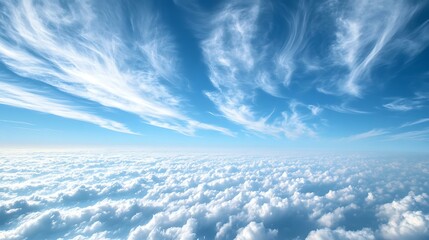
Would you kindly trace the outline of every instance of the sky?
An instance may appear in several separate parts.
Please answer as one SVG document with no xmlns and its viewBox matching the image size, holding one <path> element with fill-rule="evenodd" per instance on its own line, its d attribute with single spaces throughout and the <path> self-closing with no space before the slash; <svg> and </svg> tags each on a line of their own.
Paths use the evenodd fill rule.
<svg viewBox="0 0 429 240">
<path fill-rule="evenodd" d="M 428 151 L 429 135 L 429 3 L 423 0 L 321 1 L 195 1 L 191 0 L 161 1 L 0 1 L 0 145 L 4 147 L 21 146 L 95 146 L 210 147 L 298 149 Z"/>
</svg>

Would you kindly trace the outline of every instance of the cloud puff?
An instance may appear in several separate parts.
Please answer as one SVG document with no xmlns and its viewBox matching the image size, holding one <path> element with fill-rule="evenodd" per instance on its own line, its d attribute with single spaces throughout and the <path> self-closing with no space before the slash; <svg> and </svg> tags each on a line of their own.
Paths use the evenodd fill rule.
<svg viewBox="0 0 429 240">
<path fill-rule="evenodd" d="M 262 223 L 256 223 L 252 221 L 245 227 L 238 230 L 238 234 L 235 239 L 238 240 L 260 239 L 273 239 L 277 236 L 277 231 L 275 230 L 267 230 Z"/>
<path fill-rule="evenodd" d="M 429 237 L 429 214 L 425 213 L 418 209 L 423 209 L 427 210 L 429 207 L 429 198 L 427 194 L 416 195 L 410 191 L 409 195 L 398 201 L 394 201 L 380 206 L 378 214 L 382 219 L 387 220 L 387 223 L 381 225 L 380 230 L 382 236 L 386 239 L 424 239 Z"/>
<path fill-rule="evenodd" d="M 362 230 L 354 231 L 347 231 L 343 229 L 339 228 L 334 230 L 328 229 L 322 229 L 310 232 L 310 233 L 306 239 L 307 240 L 339 240 L 343 239 L 352 240 L 368 240 L 375 239 L 375 237 L 372 231 L 371 230 L 366 228 Z"/>
<path fill-rule="evenodd" d="M 22 239 L 27 238 L 50 239 L 58 238 L 77 239 L 268 239 L 326 239 L 427 238 L 429 223 L 428 192 L 429 181 L 427 174 L 429 167 L 427 160 L 418 156 L 394 156 L 324 155 L 294 154 L 289 156 L 269 154 L 249 155 L 235 153 L 227 155 L 186 153 L 136 152 L 33 152 L 1 153 L 0 180 L 0 239 Z"/>
</svg>

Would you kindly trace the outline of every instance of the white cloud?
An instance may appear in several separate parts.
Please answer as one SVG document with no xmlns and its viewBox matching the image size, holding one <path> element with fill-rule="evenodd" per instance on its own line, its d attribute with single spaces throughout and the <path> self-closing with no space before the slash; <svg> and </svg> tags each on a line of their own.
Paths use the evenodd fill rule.
<svg viewBox="0 0 429 240">
<path fill-rule="evenodd" d="M 293 74 L 296 68 L 295 62 L 299 59 L 299 54 L 303 52 L 303 49 L 306 45 L 309 39 L 306 35 L 309 22 L 309 17 L 310 13 L 308 12 L 310 8 L 304 1 L 300 1 L 297 9 L 293 12 L 288 9 L 281 9 L 284 11 L 285 23 L 288 34 L 286 38 L 275 59 L 276 67 L 276 73 L 278 77 L 283 80 L 283 85 L 287 86 L 291 83 Z"/>
<path fill-rule="evenodd" d="M 425 193 L 420 195 L 416 195 L 411 191 L 407 196 L 400 200 L 385 204 L 379 207 L 379 211 L 378 213 L 381 218 L 386 219 L 387 223 L 380 225 L 380 233 L 384 239 L 424 239 L 429 237 L 429 214 L 426 214 L 421 211 L 415 209 L 421 206 L 428 206 L 429 196 Z"/>
<path fill-rule="evenodd" d="M 318 106 L 312 105 L 308 105 L 308 107 L 312 114 L 316 116 L 320 114 L 323 110 L 324 109 Z"/>
<path fill-rule="evenodd" d="M 2 19 L 0 39 L 0 60 L 17 75 L 39 81 L 50 85 L 65 93 L 77 96 L 110 108 L 114 108 L 137 115 L 149 124 L 174 130 L 191 135 L 198 129 L 212 130 L 232 134 L 226 129 L 206 124 L 195 124 L 196 121 L 185 115 L 181 107 L 183 100 L 174 94 L 168 86 L 176 84 L 176 56 L 171 38 L 155 14 L 148 10 L 148 6 L 141 8 L 130 8 L 133 14 L 123 14 L 120 6 L 84 1 L 62 3 L 58 1 L 41 2 L 29 1 L 2 1 Z M 126 34 L 123 30 L 124 24 L 131 24 L 131 33 Z"/>
<path fill-rule="evenodd" d="M 245 227 L 239 230 L 238 234 L 235 239 L 238 240 L 242 240 L 263 239 L 273 239 L 277 236 L 277 232 L 278 231 L 269 229 L 267 230 L 263 224 L 264 223 L 256 223 L 252 221 Z"/>
<path fill-rule="evenodd" d="M 367 114 L 370 112 L 355 109 L 347 106 L 344 104 L 340 105 L 329 105 L 325 106 L 325 108 L 333 111 L 341 113 L 354 114 Z"/>
<path fill-rule="evenodd" d="M 398 140 L 412 140 L 423 141 L 429 139 L 429 128 L 424 128 L 426 129 L 412 131 L 408 131 L 400 133 L 392 134 L 388 136 L 387 140 L 393 141 Z"/>
<path fill-rule="evenodd" d="M 341 240 L 345 239 L 350 240 L 368 240 L 375 239 L 375 237 L 373 233 L 370 229 L 366 228 L 361 230 L 355 231 L 347 231 L 341 228 L 340 228 L 333 230 L 326 228 L 310 232 L 310 233 L 306 239 L 307 240 Z"/>
<path fill-rule="evenodd" d="M 0 153 L 1 164 L 0 169 L 0 239 L 48 238 L 89 239 L 243 239 L 267 238 L 278 239 L 368 239 L 393 236 L 427 236 L 429 210 L 427 192 L 429 166 L 426 159 L 411 154 L 404 162 L 404 156 L 339 155 L 331 154 L 314 155 L 308 154 L 277 155 L 273 154 L 250 155 L 235 153 L 226 155 L 201 153 L 141 152 L 124 151 L 68 152 L 20 152 Z M 371 203 L 366 203 L 370 192 L 376 196 Z M 410 189 L 416 193 L 408 193 Z"/>
<path fill-rule="evenodd" d="M 340 11 L 333 10 L 337 25 L 336 40 L 332 47 L 332 53 L 334 61 L 339 65 L 345 66 L 346 74 L 339 78 L 344 78 L 338 82 L 340 92 L 355 96 L 360 96 L 369 83 L 372 68 L 378 63 L 383 61 L 382 56 L 393 49 L 387 48 L 392 45 L 399 46 L 393 51 L 397 52 L 406 51 L 406 45 L 395 44 L 399 34 L 415 14 L 419 6 L 418 5 L 412 6 L 406 1 L 398 1 L 392 2 L 383 0 L 371 1 L 349 1 L 344 5 Z M 423 41 L 410 38 L 408 40 L 416 45 L 422 46 L 427 44 Z"/>
<path fill-rule="evenodd" d="M 0 82 L 0 104 L 4 104 L 27 109 L 51 114 L 62 117 L 91 123 L 107 129 L 119 132 L 131 134 L 136 134 L 120 123 L 102 118 L 77 108 L 64 101 L 43 97 L 40 92 L 35 93 L 27 89 L 22 88 L 6 83 Z"/>
<path fill-rule="evenodd" d="M 346 207 L 341 207 L 337 208 L 333 211 L 325 214 L 318 219 L 319 226 L 320 225 L 326 227 L 331 228 L 344 219 L 344 212 L 348 210 L 349 209 L 353 209 L 357 207 L 355 205 L 351 205 Z"/>
<path fill-rule="evenodd" d="M 429 118 L 423 118 L 415 121 L 409 122 L 407 122 L 400 126 L 400 128 L 402 128 L 416 125 L 421 124 L 428 122 L 429 122 Z"/>
<path fill-rule="evenodd" d="M 420 100 L 413 100 L 402 98 L 398 98 L 389 103 L 383 105 L 383 107 L 387 108 L 388 110 L 397 111 L 401 111 L 403 112 L 418 109 L 423 107 L 423 102 Z"/>
<path fill-rule="evenodd" d="M 369 205 L 371 203 L 374 202 L 375 198 L 373 193 L 369 192 L 365 200 Z"/>
<path fill-rule="evenodd" d="M 22 121 L 8 120 L 3 119 L 1 120 L 0 121 L 0 122 L 14 124 L 19 125 L 34 126 L 34 124 L 32 123 Z"/>
<path fill-rule="evenodd" d="M 265 29 L 260 28 L 261 17 L 270 13 L 270 7 L 260 1 L 238 1 L 221 4 L 217 12 L 204 15 L 199 14 L 202 10 L 196 5 L 175 2 L 184 8 L 194 17 L 192 20 L 194 29 L 201 41 L 201 46 L 205 62 L 209 70 L 209 78 L 215 89 L 214 91 L 205 91 L 206 95 L 215 105 L 222 116 L 252 132 L 273 135 L 284 135 L 289 138 L 295 138 L 302 135 L 314 135 L 314 130 L 303 121 L 304 117 L 294 107 L 290 107 L 289 111 L 281 110 L 280 114 L 274 112 L 259 112 L 257 97 L 260 91 L 267 93 L 273 97 L 284 98 L 279 88 L 290 83 L 294 67 L 295 55 L 301 50 L 304 40 L 304 30 L 301 26 L 306 25 L 307 16 L 303 5 L 299 8 L 296 14 L 290 12 L 284 20 L 288 25 L 288 35 L 284 37 L 284 42 L 277 44 L 264 41 Z M 267 49 L 274 50 L 276 56 L 272 59 L 267 57 Z M 313 113 L 319 113 L 318 109 L 313 108 Z M 266 64 L 267 60 L 270 64 Z"/>
<path fill-rule="evenodd" d="M 365 132 L 350 136 L 346 138 L 345 139 L 349 141 L 354 141 L 359 140 L 376 137 L 383 135 L 385 135 L 389 133 L 388 131 L 381 129 L 372 129 L 372 130 Z"/>
</svg>

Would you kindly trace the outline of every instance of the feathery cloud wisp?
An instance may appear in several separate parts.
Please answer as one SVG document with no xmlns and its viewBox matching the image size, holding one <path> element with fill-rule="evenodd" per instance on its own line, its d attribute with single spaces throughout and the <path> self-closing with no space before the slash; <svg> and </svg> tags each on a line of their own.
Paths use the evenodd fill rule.
<svg viewBox="0 0 429 240">
<path fill-rule="evenodd" d="M 184 114 L 180 107 L 183 102 L 181 98 L 173 94 L 169 86 L 174 83 L 175 57 L 174 46 L 166 30 L 155 15 L 146 8 L 129 8 L 129 11 L 137 11 L 127 14 L 121 7 L 101 3 L 81 1 L 64 3 L 57 1 L 36 2 L 32 1 L 6 1 L 1 3 L 2 10 L 0 14 L 3 20 L 0 24 L 0 60 L 17 75 L 42 82 L 53 86 L 59 90 L 97 103 L 107 107 L 114 108 L 135 114 L 150 124 L 175 130 L 191 136 L 197 129 L 206 129 L 231 134 L 229 130 L 197 122 Z M 130 32 L 123 31 L 125 23 L 130 25 Z"/>
<path fill-rule="evenodd" d="M 131 134 L 136 134 L 120 123 L 102 118 L 85 112 L 72 106 L 58 100 L 48 98 L 38 94 L 34 93 L 27 89 L 20 88 L 10 84 L 0 82 L 0 104 L 4 104 L 27 109 L 51 114 L 62 117 L 91 123 L 107 129 L 119 132 Z"/>
<path fill-rule="evenodd" d="M 388 103 L 383 105 L 386 109 L 393 111 L 403 111 L 401 112 L 410 111 L 416 109 L 422 108 L 425 105 L 423 105 L 425 98 L 424 100 L 413 98 L 415 99 L 398 98 Z"/>
<path fill-rule="evenodd" d="M 388 131 L 381 129 L 372 129 L 372 130 L 362 133 L 350 136 L 346 138 L 345 139 L 349 141 L 353 141 L 365 139 L 379 136 L 384 135 L 388 133 Z"/>
<path fill-rule="evenodd" d="M 213 102 L 225 118 L 249 130 L 260 133 L 272 135 L 282 134 L 290 138 L 297 137 L 301 135 L 313 135 L 314 131 L 303 122 L 303 118 L 293 104 L 289 104 L 289 111 L 282 111 L 280 117 L 274 118 L 273 113 L 261 116 L 255 111 L 254 100 L 258 94 L 256 90 L 261 90 L 275 97 L 281 97 L 278 90 L 281 85 L 288 85 L 294 68 L 293 63 L 294 55 L 298 52 L 303 41 L 303 34 L 298 26 L 305 17 L 293 16 L 290 23 L 290 34 L 280 50 L 275 60 L 276 72 L 277 77 L 270 74 L 269 69 L 264 61 L 265 48 L 276 48 L 260 40 L 259 18 L 268 10 L 259 1 L 241 2 L 229 2 L 223 8 L 214 14 L 209 26 L 208 33 L 202 34 L 201 45 L 206 63 L 209 69 L 209 78 L 216 90 L 206 92 L 207 97 Z M 313 114 L 320 111 L 313 107 Z"/>
<path fill-rule="evenodd" d="M 421 124 L 428 122 L 429 122 L 429 118 L 422 118 L 424 119 L 415 120 L 417 121 L 407 122 L 400 126 L 400 128 L 402 128 L 416 125 Z"/>
<path fill-rule="evenodd" d="M 420 130 L 410 131 L 399 133 L 393 134 L 388 136 L 387 140 L 391 141 L 406 140 L 425 141 L 429 139 L 429 128 L 427 128 Z"/>
<path fill-rule="evenodd" d="M 335 11 L 337 22 L 336 42 L 333 44 L 332 49 L 333 58 L 338 65 L 344 65 L 346 68 L 345 74 L 340 77 L 339 86 L 340 92 L 355 96 L 360 96 L 365 87 L 365 83 L 369 81 L 372 68 L 380 61 L 383 54 L 387 52 L 386 47 L 394 42 L 394 36 L 406 25 L 416 12 L 419 7 L 413 7 L 405 1 L 397 1 L 393 2 L 384 0 L 372 1 L 364 0 L 366 1 L 348 1 L 342 11 Z M 413 42 L 417 45 L 425 44 L 423 41 L 421 42 Z M 401 47 L 405 51 L 405 45 Z"/>
</svg>

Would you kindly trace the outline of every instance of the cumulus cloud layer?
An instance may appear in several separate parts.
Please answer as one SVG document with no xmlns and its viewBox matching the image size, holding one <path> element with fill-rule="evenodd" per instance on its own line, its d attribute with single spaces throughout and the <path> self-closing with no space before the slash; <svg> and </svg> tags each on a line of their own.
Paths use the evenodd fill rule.
<svg viewBox="0 0 429 240">
<path fill-rule="evenodd" d="M 0 158 L 0 239 L 54 239 L 58 238 L 77 239 L 305 239 L 424 239 L 429 237 L 429 178 L 429 162 L 420 156 L 362 156 L 326 155 L 320 156 L 302 155 L 265 155 L 251 156 L 239 154 L 218 155 L 214 154 L 182 154 L 148 153 L 59 152 L 55 153 L 32 152 L 28 153 L 1 153 Z"/>
</svg>

